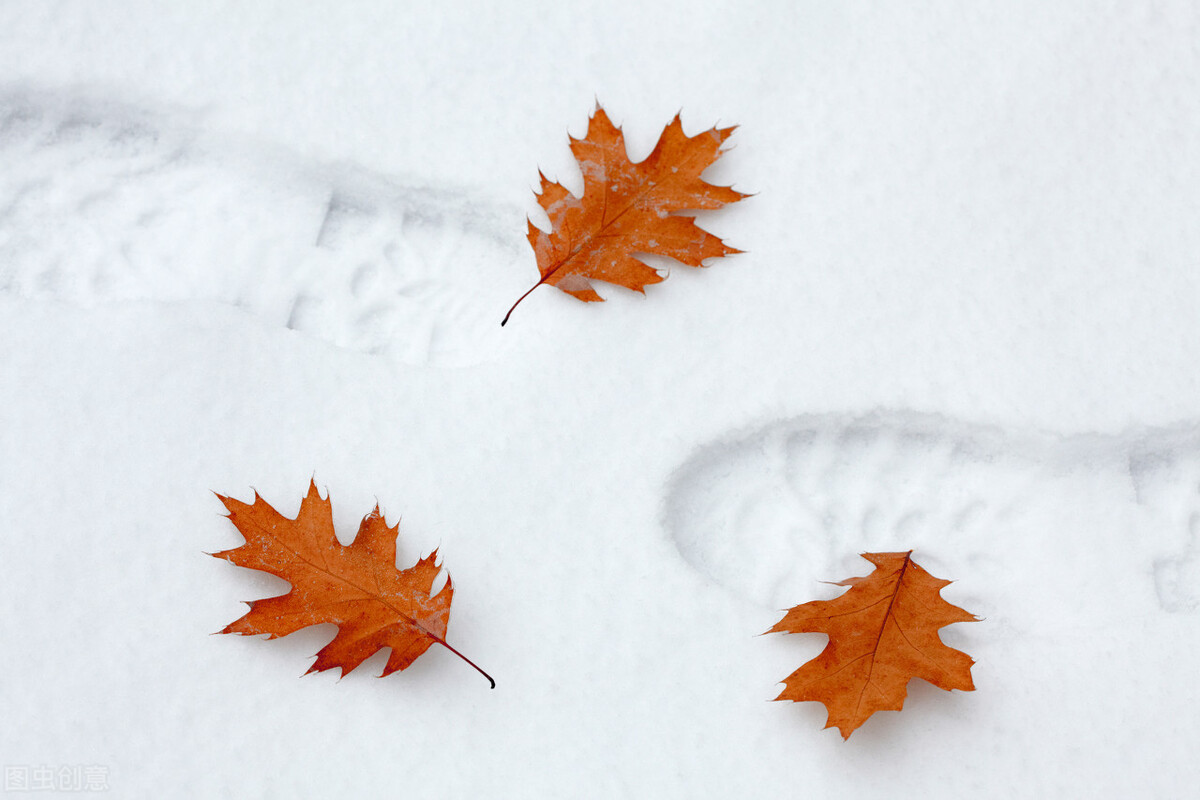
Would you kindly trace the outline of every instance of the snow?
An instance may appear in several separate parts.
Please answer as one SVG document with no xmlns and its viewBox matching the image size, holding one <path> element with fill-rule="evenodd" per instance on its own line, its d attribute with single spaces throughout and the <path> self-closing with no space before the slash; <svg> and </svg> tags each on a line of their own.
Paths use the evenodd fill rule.
<svg viewBox="0 0 1200 800">
<path fill-rule="evenodd" d="M 0 6 L 0 498 L 0 637 L 8 663 L 0 683 L 0 758 L 8 791 L 87 767 L 117 796 L 756 797 L 1183 797 L 1200 777 L 1200 370 L 1199 12 L 1189 3 L 644 4 L 81 3 Z M 248 500 L 254 491 L 293 516 L 312 476 L 330 498 L 343 542 L 376 504 L 399 529 L 402 566 L 437 548 L 456 585 L 448 639 L 498 680 L 496 689 L 442 647 L 382 681 L 383 652 L 349 675 L 301 675 L 333 632 L 322 626 L 279 639 L 211 635 L 284 583 L 205 555 L 241 543 L 213 491 Z M 697 270 L 678 265 L 645 295 L 598 284 L 606 303 L 585 304 L 541 286 L 499 327 L 504 311 L 538 279 L 524 219 L 537 217 L 538 170 L 580 191 L 567 136 L 581 136 L 598 98 L 641 159 L 680 108 L 686 133 L 739 125 L 709 179 L 755 195 L 699 221 L 742 253 Z M 839 591 L 821 583 L 867 573 L 860 551 L 910 550 L 932 574 L 955 581 L 943 595 L 984 619 L 945 628 L 942 639 L 974 656 L 975 693 L 944 692 L 914 680 L 903 712 L 877 714 L 844 743 L 818 704 L 771 703 L 783 678 L 822 649 L 821 636 L 760 636 L 787 607 Z"/>
</svg>

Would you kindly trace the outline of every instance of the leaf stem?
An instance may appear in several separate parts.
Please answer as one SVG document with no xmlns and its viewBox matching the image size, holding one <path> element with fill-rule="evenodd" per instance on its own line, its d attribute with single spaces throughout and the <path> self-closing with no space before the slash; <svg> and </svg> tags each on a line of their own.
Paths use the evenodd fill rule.
<svg viewBox="0 0 1200 800">
<path fill-rule="evenodd" d="M 500 324 L 503 327 L 507 322 L 509 318 L 517 306 L 533 291 L 545 282 L 546 278 L 544 277 L 521 296 L 513 305 L 509 310 Z"/>
<path fill-rule="evenodd" d="M 441 644 L 464 661 L 471 666 L 482 675 L 489 680 L 492 689 L 496 688 L 496 681 L 476 664 L 447 642 L 439 637 L 435 637 L 437 642 Z"/>
</svg>

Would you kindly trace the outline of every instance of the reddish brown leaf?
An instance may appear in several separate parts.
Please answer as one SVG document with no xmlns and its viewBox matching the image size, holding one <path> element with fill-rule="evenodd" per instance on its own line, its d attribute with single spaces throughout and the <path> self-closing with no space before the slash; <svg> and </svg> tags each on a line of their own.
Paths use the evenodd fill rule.
<svg viewBox="0 0 1200 800">
<path fill-rule="evenodd" d="M 976 620 L 974 616 L 942 599 L 939 591 L 951 582 L 933 577 L 912 560 L 910 552 L 863 554 L 876 568 L 870 575 L 837 582 L 851 588 L 835 600 L 810 602 L 792 608 L 769 632 L 826 633 L 830 640 L 822 653 L 785 679 L 785 689 L 776 700 L 824 702 L 828 712 L 827 727 L 838 727 L 845 739 L 877 710 L 901 710 L 910 678 L 919 677 L 943 689 L 974 690 L 970 669 L 974 659 L 942 643 L 937 630 L 950 623 Z"/>
<path fill-rule="evenodd" d="M 266 634 L 273 639 L 316 624 L 333 623 L 339 627 L 336 637 L 319 652 L 308 673 L 340 667 L 344 676 L 384 646 L 392 650 L 381 676 L 407 668 L 434 643 L 444 645 L 494 683 L 482 670 L 445 641 L 453 589 L 449 578 L 437 595 L 430 595 L 440 568 L 436 563 L 436 550 L 405 571 L 395 567 L 398 525 L 388 528 L 377 507 L 362 520 L 357 536 L 349 546 L 342 546 L 335 537 L 330 500 L 321 498 L 312 482 L 295 521 L 285 518 L 256 494 L 253 505 L 218 495 L 230 513 L 229 518 L 247 541 L 240 547 L 213 554 L 236 565 L 267 572 L 288 581 L 293 587 L 284 595 L 248 602 L 251 610 L 220 633 Z"/>
<path fill-rule="evenodd" d="M 666 256 L 691 266 L 701 266 L 704 260 L 740 252 L 698 227 L 691 217 L 676 215 L 683 210 L 715 209 L 747 196 L 730 188 L 711 185 L 699 177 L 722 154 L 721 146 L 735 128 L 713 128 L 691 137 L 685 135 L 678 115 L 665 129 L 651 154 L 641 163 L 630 162 L 621 130 L 613 125 L 599 105 L 583 139 L 570 139 L 570 146 L 584 177 L 584 195 L 577 199 L 565 187 L 542 176 L 538 200 L 549 216 L 552 232 L 545 233 L 529 222 L 528 238 L 536 254 L 541 279 L 514 304 L 513 308 L 539 285 L 549 284 L 583 301 L 601 301 L 590 280 L 599 280 L 644 292 L 644 286 L 664 280 L 660 274 L 634 255 L 640 253 Z"/>
</svg>

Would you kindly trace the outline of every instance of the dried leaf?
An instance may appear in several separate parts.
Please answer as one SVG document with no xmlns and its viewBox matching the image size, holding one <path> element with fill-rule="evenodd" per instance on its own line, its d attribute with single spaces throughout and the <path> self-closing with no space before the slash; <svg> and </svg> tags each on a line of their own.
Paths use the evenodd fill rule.
<svg viewBox="0 0 1200 800">
<path fill-rule="evenodd" d="M 340 667 L 344 676 L 383 647 L 392 649 L 381 677 L 409 666 L 432 645 L 440 643 L 483 674 L 495 686 L 494 680 L 445 641 L 453 589 L 449 578 L 436 596 L 430 593 L 440 569 L 436 562 L 436 550 L 405 571 L 395 567 L 398 525 L 388 528 L 377 507 L 362 520 L 357 536 L 349 546 L 342 546 L 335 537 L 330 500 L 321 498 L 313 482 L 295 520 L 285 518 L 256 494 L 253 505 L 218 495 L 230 513 L 229 518 L 247 541 L 242 546 L 213 554 L 236 565 L 271 573 L 293 584 L 284 595 L 249 602 L 250 610 L 220 633 L 267 634 L 273 639 L 316 624 L 333 623 L 339 627 L 336 637 L 319 652 L 308 673 Z"/>
<path fill-rule="evenodd" d="M 747 196 L 730 188 L 711 185 L 699 177 L 722 154 L 721 146 L 735 128 L 713 128 L 691 137 L 685 135 L 678 115 L 665 129 L 650 156 L 636 164 L 629 160 L 623 135 L 598 106 L 584 139 L 571 138 L 570 146 L 584 177 L 584 195 L 577 199 L 565 187 L 542 176 L 539 202 L 550 218 L 551 233 L 544 232 L 528 222 L 528 239 L 536 254 L 541 279 L 512 306 L 501 325 L 506 323 L 514 308 L 536 287 L 547 283 L 585 302 L 604 300 L 592 288 L 591 280 L 599 280 L 644 292 L 644 286 L 662 281 L 664 277 L 634 255 L 640 253 L 666 256 L 691 266 L 701 266 L 704 260 L 740 252 L 698 227 L 691 217 L 676 214 L 686 210 L 715 209 Z"/>
<path fill-rule="evenodd" d="M 845 739 L 877 710 L 901 710 L 910 678 L 919 677 L 942 689 L 972 691 L 971 657 L 942 643 L 937 630 L 954 622 L 975 621 L 976 617 L 942 599 L 940 590 L 951 582 L 935 578 L 914 562 L 909 552 L 863 554 L 876 568 L 870 575 L 837 582 L 851 589 L 830 601 L 815 601 L 795 606 L 769 632 L 826 633 L 830 640 L 821 654 L 789 676 L 777 700 L 824 702 L 828 712 L 827 727 L 838 727 Z"/>
</svg>

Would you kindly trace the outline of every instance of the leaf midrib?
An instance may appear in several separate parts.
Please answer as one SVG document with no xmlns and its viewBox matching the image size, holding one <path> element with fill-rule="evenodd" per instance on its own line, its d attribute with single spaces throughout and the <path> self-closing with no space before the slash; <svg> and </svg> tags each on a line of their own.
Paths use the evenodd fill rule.
<svg viewBox="0 0 1200 800">
<path fill-rule="evenodd" d="M 602 232 L 610 228 L 649 193 L 661 186 L 666 186 L 678 176 L 683 166 L 689 165 L 696 159 L 702 157 L 702 153 L 690 153 L 680 165 L 680 169 L 673 171 L 660 181 L 654 182 L 634 197 L 611 221 L 604 222 L 608 208 L 608 153 L 605 149 L 604 154 L 605 188 L 601 218 L 601 224 L 594 232 L 588 233 L 569 254 L 545 274 L 539 284 L 544 283 L 563 268 L 583 250 L 594 239 L 602 238 Z M 579 201 L 584 202 L 585 196 L 580 196 Z M 552 229 L 551 236 L 559 232 Z M 684 207 L 675 211 L 689 210 Z M 626 150 L 625 157 L 629 158 Z"/>
<path fill-rule="evenodd" d="M 290 552 L 314 571 L 327 575 L 362 593 L 369 600 L 374 600 L 382 604 L 410 623 L 426 636 L 443 645 L 447 644 L 443 638 L 430 631 L 411 615 L 396 607 L 380 594 L 376 594 L 360 586 L 348 579 L 334 572 L 327 567 L 318 566 L 269 529 L 259 523 L 256 519 L 252 519 L 252 523 L 281 547 Z M 337 547 L 348 547 L 336 541 L 335 535 L 335 543 Z M 352 602 L 356 598 L 350 598 L 345 602 Z M 293 591 L 295 584 L 290 581 Z M 293 523 L 298 520 L 288 520 Z"/>
</svg>

